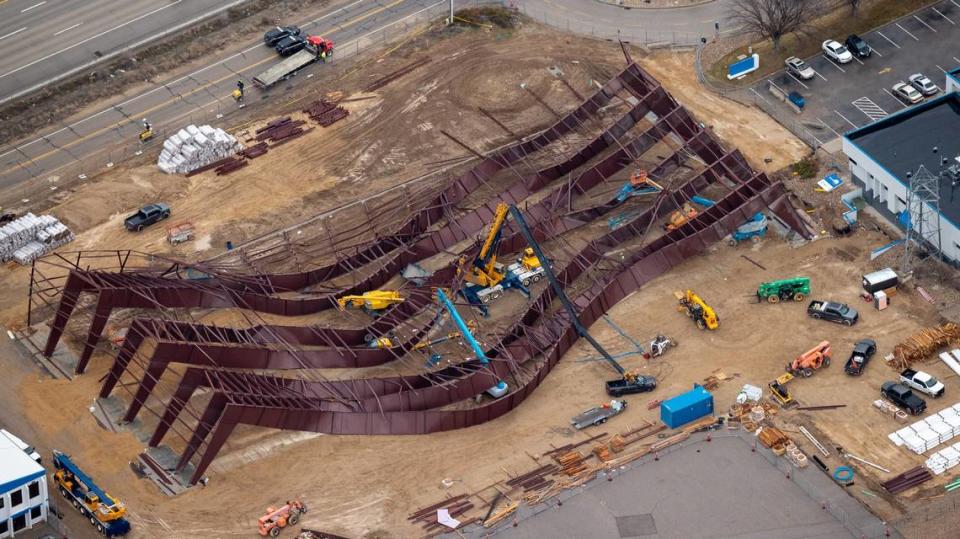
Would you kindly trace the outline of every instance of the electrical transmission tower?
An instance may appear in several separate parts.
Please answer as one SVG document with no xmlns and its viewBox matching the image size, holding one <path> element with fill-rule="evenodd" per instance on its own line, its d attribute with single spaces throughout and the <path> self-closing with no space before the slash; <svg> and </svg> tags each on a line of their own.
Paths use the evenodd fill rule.
<svg viewBox="0 0 960 539">
<path fill-rule="evenodd" d="M 914 269 L 917 247 L 934 250 L 933 255 L 940 259 L 942 255 L 940 216 L 940 176 L 930 172 L 924 165 L 920 165 L 916 173 L 907 173 L 909 183 L 907 194 L 907 232 L 901 270 L 905 275 Z"/>
</svg>

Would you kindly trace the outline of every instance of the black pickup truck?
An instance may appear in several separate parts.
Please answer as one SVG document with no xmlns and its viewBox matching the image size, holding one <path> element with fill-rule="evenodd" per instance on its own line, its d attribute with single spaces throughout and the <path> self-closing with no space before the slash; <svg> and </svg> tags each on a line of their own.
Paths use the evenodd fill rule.
<svg viewBox="0 0 960 539">
<path fill-rule="evenodd" d="M 904 409 L 912 415 L 920 415 L 926 410 L 926 402 L 922 399 L 918 397 L 906 386 L 897 382 L 887 381 L 881 387 L 881 396 L 889 400 L 898 406 Z"/>
<path fill-rule="evenodd" d="M 619 397 L 623 395 L 653 391 L 657 385 L 656 379 L 652 376 L 636 375 L 606 382 L 606 391 L 610 396 Z"/>
<path fill-rule="evenodd" d="M 863 339 L 856 342 L 849 358 L 847 361 L 844 369 L 847 374 L 854 376 L 859 376 L 863 371 L 870 359 L 876 351 L 876 342 L 871 339 Z"/>
<path fill-rule="evenodd" d="M 150 225 L 169 217 L 171 213 L 168 205 L 161 203 L 155 203 L 143 207 L 134 214 L 129 216 L 124 220 L 124 224 L 127 230 L 132 231 L 140 231 Z"/>
<path fill-rule="evenodd" d="M 813 300 L 809 305 L 807 311 L 809 317 L 816 319 L 821 319 L 843 324 L 849 326 L 854 325 L 858 320 L 858 312 L 845 304 L 827 301 Z"/>
</svg>

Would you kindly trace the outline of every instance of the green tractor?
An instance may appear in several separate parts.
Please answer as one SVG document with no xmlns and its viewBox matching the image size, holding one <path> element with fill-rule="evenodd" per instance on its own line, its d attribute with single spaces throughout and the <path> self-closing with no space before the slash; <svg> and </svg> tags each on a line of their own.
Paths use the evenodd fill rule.
<svg viewBox="0 0 960 539">
<path fill-rule="evenodd" d="M 802 301 L 811 293 L 810 283 L 810 279 L 806 277 L 797 277 L 793 278 L 761 283 L 757 290 L 757 294 L 758 298 L 761 302 L 765 300 L 770 303 L 777 303 L 783 300 L 787 300 L 792 299 L 798 302 Z"/>
</svg>

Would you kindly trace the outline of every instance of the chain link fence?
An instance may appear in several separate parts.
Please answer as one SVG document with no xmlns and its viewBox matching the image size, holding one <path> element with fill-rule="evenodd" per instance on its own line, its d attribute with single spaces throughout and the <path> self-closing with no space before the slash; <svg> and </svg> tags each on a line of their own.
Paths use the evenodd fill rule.
<svg viewBox="0 0 960 539">
<path fill-rule="evenodd" d="M 4 201 L 24 201 L 47 196 L 53 191 L 72 187 L 133 159 L 155 160 L 165 139 L 188 124 L 207 124 L 226 127 L 241 109 L 230 95 L 219 95 L 216 85 L 226 80 L 251 78 L 238 72 L 253 62 L 245 57 L 249 49 L 212 64 L 210 73 L 196 72 L 166 84 L 157 85 L 142 92 L 137 96 L 92 115 L 87 119 L 110 118 L 109 123 L 97 122 L 101 127 L 95 128 L 77 123 L 62 126 L 53 132 L 38 138 L 32 144 L 41 145 L 40 149 L 32 148 L 28 152 L 15 145 L 0 146 L 0 154 L 5 154 L 0 163 L 5 169 L 2 180 L 13 185 L 1 192 Z M 449 1 L 438 0 L 398 20 L 378 26 L 369 23 L 359 24 L 358 28 L 370 30 L 359 36 L 337 44 L 337 54 L 331 62 L 353 61 L 364 51 L 385 48 L 433 22 L 449 16 Z M 130 112 L 127 105 L 147 94 L 162 94 L 166 100 L 165 106 L 178 106 L 185 112 L 153 124 L 154 138 L 142 144 L 139 139 L 145 112 Z M 273 92 L 269 89 L 263 92 L 247 91 L 246 103 L 271 99 L 279 107 L 291 102 L 278 99 L 283 91 Z M 57 166 L 44 165 L 42 159 L 57 152 L 67 156 L 70 162 Z M 99 149 L 81 152 L 72 146 L 80 140 L 95 139 Z M 500 3 L 481 0 L 457 0 L 456 7 L 461 8 Z M 312 69 L 308 67 L 297 77 L 310 77 Z M 153 116 L 158 107 L 148 107 Z M 214 70 L 222 73 L 221 78 L 212 74 Z"/>
</svg>

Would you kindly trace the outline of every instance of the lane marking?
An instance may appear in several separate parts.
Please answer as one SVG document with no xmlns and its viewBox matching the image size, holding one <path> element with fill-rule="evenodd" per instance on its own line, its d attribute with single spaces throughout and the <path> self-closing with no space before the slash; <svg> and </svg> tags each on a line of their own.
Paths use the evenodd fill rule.
<svg viewBox="0 0 960 539">
<path fill-rule="evenodd" d="M 955 61 L 956 62 L 959 64 L 960 64 L 960 58 L 959 60 L 956 56 L 952 57 Z"/>
<path fill-rule="evenodd" d="M 0 37 L 0 41 L 6 38 L 14 35 L 27 29 L 27 27 L 24 27 L 19 29 Z"/>
<path fill-rule="evenodd" d="M 947 70 L 946 70 L 940 66 L 939 65 L 935 65 L 936 67 L 942 71 L 942 72 L 947 73 Z"/>
<path fill-rule="evenodd" d="M 901 48 L 900 46 L 889 38 L 879 31 L 875 32 L 893 45 L 897 49 Z"/>
<path fill-rule="evenodd" d="M 40 2 L 39 3 L 21 10 L 20 13 L 24 13 L 33 9 L 41 6 L 47 3 L 46 0 Z"/>
<path fill-rule="evenodd" d="M 894 95 L 891 91 L 886 89 L 887 88 L 883 88 L 884 93 L 885 92 L 892 98 L 903 108 L 907 108 L 907 106 L 901 99 Z"/>
<path fill-rule="evenodd" d="M 959 5 L 955 0 L 950 0 L 955 6 L 960 7 L 960 3 Z"/>
<path fill-rule="evenodd" d="M 79 143 L 106 132 L 111 131 L 118 127 L 114 125 L 109 125 L 62 145 L 58 148 L 49 150 L 38 156 L 33 156 L 30 160 L 39 161 L 64 149 L 69 148 Z M 343 30 L 358 23 L 363 20 L 387 10 L 408 0 L 397 0 L 388 5 L 383 6 L 372 11 L 366 12 L 362 15 L 336 25 L 336 28 L 332 28 L 327 32 L 321 32 L 321 34 L 327 34 L 335 30 Z M 183 94 L 183 98 L 187 98 L 210 87 L 225 81 L 236 77 L 235 73 L 231 72 L 230 74 L 221 78 L 211 81 L 188 92 Z M 145 117 L 154 112 L 170 104 L 181 100 L 182 98 L 178 96 L 167 100 L 157 105 L 131 115 L 136 116 Z M 268 62 L 276 61 L 276 56 L 271 56 L 239 69 L 240 72 L 246 71 L 253 68 Z M 394 21 L 374 31 L 348 43 L 353 43 L 371 35 L 397 23 L 399 21 Z M 431 5 L 411 15 L 415 15 L 432 8 L 442 3 L 446 2 L 446 0 L 441 1 Z M 97 115 L 113 111 L 122 105 L 118 105 L 97 113 Z M 42 141 L 51 137 L 53 134 L 37 139 L 37 141 Z M 2 157 L 17 150 L 11 150 L 0 156 Z M 138 123 L 131 120 L 128 124 Z M 148 93 L 164 88 L 161 87 Z M 57 132 L 66 130 L 65 127 Z M 180 81 L 189 78 L 183 77 Z M 399 20 L 405 20 L 408 16 Z"/>
<path fill-rule="evenodd" d="M 908 31 L 898 23 L 894 24 L 899 28 L 905 33 L 912 38 L 917 41 L 921 41 L 919 39 Z"/>
<path fill-rule="evenodd" d="M 877 54 L 878 57 L 883 57 L 883 55 L 875 48 L 871 44 L 867 43 L 873 53 Z"/>
<path fill-rule="evenodd" d="M 832 66 L 845 73 L 845 70 L 838 66 L 834 61 L 829 58 L 825 56 L 826 59 L 828 64 Z"/>
<path fill-rule="evenodd" d="M 189 79 L 198 74 L 209 69 L 220 66 L 224 63 L 263 46 L 262 41 L 258 40 L 256 44 L 191 73 L 169 82 L 160 85 L 153 89 L 133 97 L 116 105 L 81 119 L 70 125 L 59 129 L 47 135 L 15 147 L 19 149 L 23 149 L 74 128 L 90 120 L 111 112 L 115 112 L 117 108 L 122 108 L 140 99 L 162 90 L 167 86 L 172 86 Z M 335 15 L 367 0 L 357 0 L 352 3 L 302 25 L 304 27 L 315 24 L 325 19 Z M 6 157 L 17 150 L 10 150 L 0 154 L 0 158 Z M 440 4 L 438 2 L 424 9 L 428 9 Z"/>
<path fill-rule="evenodd" d="M 937 33 L 937 30 L 935 29 L 917 16 L 913 15 L 914 18 L 922 24 L 928 28 L 936 33 Z"/>
<path fill-rule="evenodd" d="M 877 104 L 867 97 L 861 97 L 851 102 L 851 104 L 863 113 L 872 121 L 878 120 L 888 116 L 888 113 Z"/>
<path fill-rule="evenodd" d="M 815 74 L 823 80 L 826 81 L 828 81 L 828 79 L 823 76 L 819 71 L 815 70 L 814 69 Z"/>
<path fill-rule="evenodd" d="M 853 128 L 857 128 L 858 126 L 852 122 L 836 110 L 834 110 L 835 114 L 836 114 L 845 121 L 850 124 Z"/>
<path fill-rule="evenodd" d="M 67 28 L 60 30 L 52 35 L 57 36 L 63 33 L 76 28 L 83 24 L 83 22 L 81 22 Z"/>
<path fill-rule="evenodd" d="M 956 25 L 956 23 L 949 18 L 944 15 L 944 14 L 934 7 L 932 7 L 932 10 L 945 19 L 952 25 Z"/>
<path fill-rule="evenodd" d="M 806 89 L 810 88 L 802 82 L 799 78 L 788 72 L 787 71 L 788 76 L 789 76 Z"/>
<path fill-rule="evenodd" d="M 859 63 L 860 65 L 864 65 L 864 64 L 857 56 L 853 55 L 853 59 Z"/>
<path fill-rule="evenodd" d="M 50 54 L 0 75 L 0 79 L 18 72 L 31 66 L 51 58 L 78 46 L 82 45 L 92 40 L 118 29 L 143 19 L 151 15 L 181 3 L 184 0 L 175 0 L 175 1 L 157 9 L 153 10 L 124 23 L 102 32 Z"/>
<path fill-rule="evenodd" d="M 839 132 L 838 132 L 818 117 L 817 119 L 821 124 L 834 133 L 837 137 L 841 136 Z"/>
</svg>

